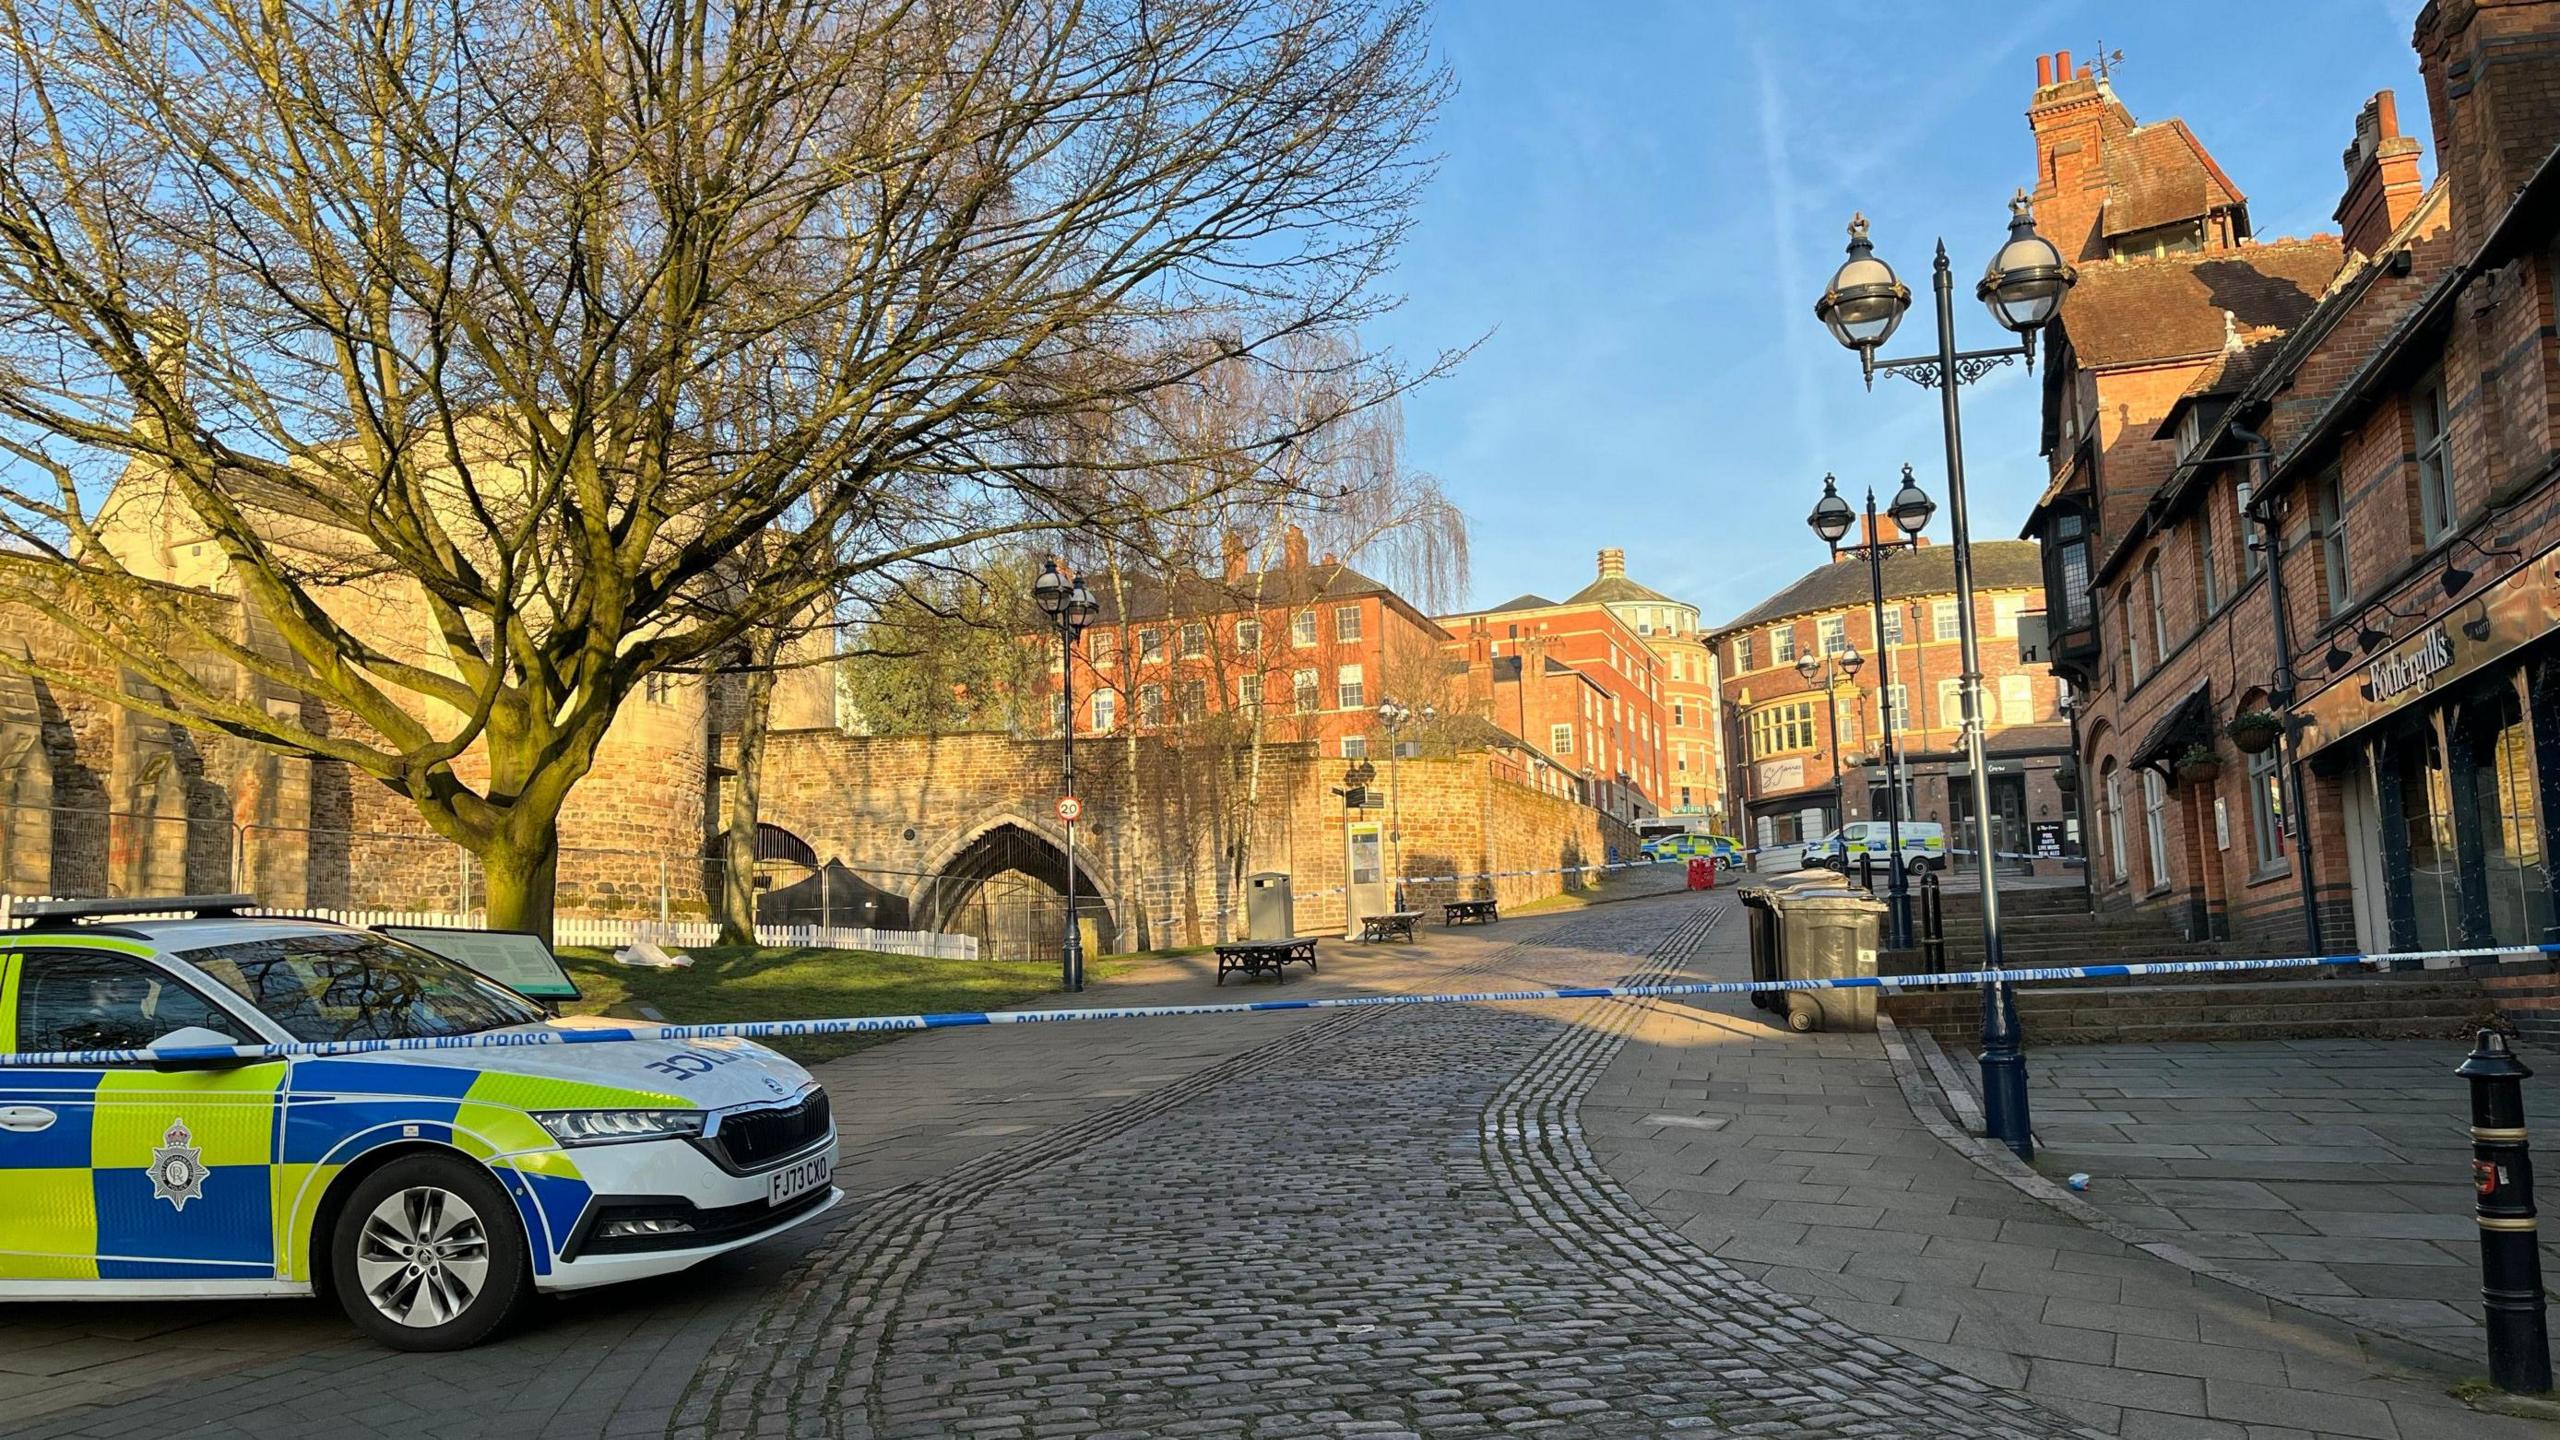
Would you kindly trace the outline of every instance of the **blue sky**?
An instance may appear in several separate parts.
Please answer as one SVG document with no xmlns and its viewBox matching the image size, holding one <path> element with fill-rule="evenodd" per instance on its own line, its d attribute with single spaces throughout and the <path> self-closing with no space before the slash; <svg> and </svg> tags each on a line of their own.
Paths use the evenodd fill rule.
<svg viewBox="0 0 2560 1440">
<path fill-rule="evenodd" d="M 1726 620 L 1823 558 L 1804 521 L 1825 470 L 1884 490 L 1906 459 L 1943 503 L 1943 461 L 1934 395 L 1882 376 L 1873 395 L 1811 314 L 1856 209 L 1870 216 L 1879 252 L 1925 300 L 1933 239 L 1945 235 L 1959 284 L 1959 344 L 1986 347 L 2001 338 L 1970 289 L 2004 234 L 2006 197 L 2033 174 L 2025 117 L 2038 52 L 2123 50 L 2115 88 L 2141 122 L 2183 116 L 2243 190 L 2259 237 L 2331 232 L 2356 111 L 2377 88 L 2396 88 L 2404 127 L 2425 138 L 2425 103 L 2408 37 L 2422 0 L 2106 4 L 1674 3 L 1441 0 L 1435 33 L 1460 85 L 1436 137 L 1445 156 L 1396 280 L 1408 301 L 1369 336 L 1412 356 L 1485 338 L 1461 369 L 1406 401 L 1408 461 L 1437 475 L 1470 515 L 1474 604 L 1533 590 L 1560 598 L 1588 580 L 1598 547 L 1624 546 L 1632 575 Z M 2013 538 L 2042 482 L 2032 380 L 2013 365 L 1964 393 L 1974 537 Z M 1917 314 L 1890 349 L 1934 343 Z"/>
</svg>

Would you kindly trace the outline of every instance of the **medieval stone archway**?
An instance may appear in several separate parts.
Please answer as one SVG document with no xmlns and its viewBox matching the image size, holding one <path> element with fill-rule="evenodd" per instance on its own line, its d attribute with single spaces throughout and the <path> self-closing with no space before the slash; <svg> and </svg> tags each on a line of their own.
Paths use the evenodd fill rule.
<svg viewBox="0 0 2560 1440">
<path fill-rule="evenodd" d="M 983 957 L 1010 960 L 1040 960 L 1055 955 L 1065 930 L 1068 864 L 1062 838 L 1047 827 L 1007 812 L 978 825 L 944 849 L 918 882 L 909 907 L 918 927 L 977 936 Z M 1081 852 L 1074 867 L 1077 916 L 1088 929 L 1091 953 L 1110 953 L 1119 947 L 1114 906 Z"/>
</svg>

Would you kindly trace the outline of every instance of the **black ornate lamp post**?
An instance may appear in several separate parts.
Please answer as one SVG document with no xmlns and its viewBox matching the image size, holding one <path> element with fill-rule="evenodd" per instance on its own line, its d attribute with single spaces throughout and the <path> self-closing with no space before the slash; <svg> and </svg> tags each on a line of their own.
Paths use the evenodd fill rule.
<svg viewBox="0 0 2560 1440">
<path fill-rule="evenodd" d="M 1390 697 L 1382 697 L 1377 707 L 1377 713 L 1388 738 L 1390 753 L 1390 840 L 1396 876 L 1394 904 L 1400 912 L 1407 906 L 1403 889 L 1405 872 L 1401 849 L 1400 777 L 1400 731 L 1404 724 L 1418 716 L 1427 723 L 1436 717 L 1436 708 L 1428 704 L 1417 712 Z"/>
<path fill-rule="evenodd" d="M 1843 678 L 1852 680 L 1864 664 L 1864 659 L 1853 646 L 1835 657 L 1827 653 L 1818 658 L 1810 652 L 1799 656 L 1795 667 L 1800 677 L 1809 688 L 1818 685 L 1823 691 L 1828 709 L 1828 735 L 1834 782 L 1834 830 L 1846 825 L 1847 819 L 1835 685 Z"/>
<path fill-rule="evenodd" d="M 1958 393 L 1960 386 L 2017 357 L 2032 365 L 2035 333 L 2053 318 L 2077 274 L 2053 245 L 2036 232 L 2028 199 L 2022 189 L 2013 200 L 2009 235 L 1975 289 L 2001 327 L 2022 338 L 2017 345 L 1974 351 L 1956 350 L 1952 269 L 1942 240 L 1932 263 L 1938 346 L 1934 354 L 1884 361 L 1876 356 L 1910 307 L 1911 294 L 1886 263 L 1874 257 L 1863 214 L 1851 220 L 1848 256 L 1814 309 L 1840 344 L 1858 354 L 1869 386 L 1878 369 L 1903 375 L 1940 394 L 1965 707 L 1964 735 L 1977 827 L 1986 968 L 2003 969 L 1994 848 L 1989 844 L 1991 805 L 1980 692 L 1982 679 L 1974 605 Z M 2011 986 L 1987 980 L 1983 988 L 1982 1057 L 1987 1131 L 2025 1159 L 2033 1157 L 2025 1075 Z"/>
<path fill-rule="evenodd" d="M 1049 560 L 1033 586 L 1034 601 L 1057 627 L 1062 653 L 1062 799 L 1059 812 L 1065 835 L 1065 883 L 1066 921 L 1062 952 L 1062 990 L 1075 994 L 1083 989 L 1084 970 L 1082 946 L 1076 910 L 1074 826 L 1081 805 L 1068 803 L 1076 797 L 1073 740 L 1075 724 L 1073 665 L 1078 638 L 1098 614 L 1098 603 L 1080 579 L 1072 581 L 1060 573 L 1054 560 Z"/>
<path fill-rule="evenodd" d="M 1887 510 L 1902 539 L 1886 541 L 1878 522 L 1878 511 L 1872 486 L 1865 492 L 1865 541 L 1845 548 L 1866 560 L 1870 577 L 1872 627 L 1878 650 L 1882 757 L 1886 773 L 1888 842 L 1891 856 L 1888 899 L 1892 947 L 1902 949 L 1911 946 L 1910 899 L 1900 835 L 1905 800 L 1897 744 L 1892 657 L 1884 625 L 1883 556 L 1890 551 L 1917 547 L 1919 534 L 1934 513 L 1936 504 L 1918 487 L 1910 465 L 1905 464 L 1901 486 Z M 1823 494 L 1807 520 L 1836 556 L 1856 515 L 1836 490 L 1835 478 L 1826 474 Z"/>
</svg>

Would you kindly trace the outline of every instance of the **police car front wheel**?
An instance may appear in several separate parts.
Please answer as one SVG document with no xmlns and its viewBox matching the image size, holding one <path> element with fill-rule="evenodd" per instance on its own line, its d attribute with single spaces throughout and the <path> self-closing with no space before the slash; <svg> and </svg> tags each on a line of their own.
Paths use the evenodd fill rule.
<svg viewBox="0 0 2560 1440">
<path fill-rule="evenodd" d="M 500 1326 L 530 1287 L 526 1246 L 513 1206 L 487 1170 L 458 1156 L 415 1154 L 396 1159 L 362 1181 L 340 1211 L 331 1240 L 332 1280 L 342 1307 L 357 1327 L 381 1343 L 403 1350 L 452 1350 L 475 1344 Z"/>
</svg>

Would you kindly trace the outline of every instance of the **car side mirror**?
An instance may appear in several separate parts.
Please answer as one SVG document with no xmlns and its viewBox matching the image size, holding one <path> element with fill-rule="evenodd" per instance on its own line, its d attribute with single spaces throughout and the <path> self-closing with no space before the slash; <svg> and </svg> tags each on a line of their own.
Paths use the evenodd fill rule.
<svg viewBox="0 0 2560 1440">
<path fill-rule="evenodd" d="M 212 1047 L 232 1047 L 242 1043 L 233 1036 L 201 1026 L 184 1026 L 156 1038 L 147 1048 L 154 1052 Z M 258 1062 L 255 1058 L 226 1054 L 154 1058 L 150 1063 L 152 1069 L 164 1072 L 215 1071 L 241 1068 Z"/>
</svg>

